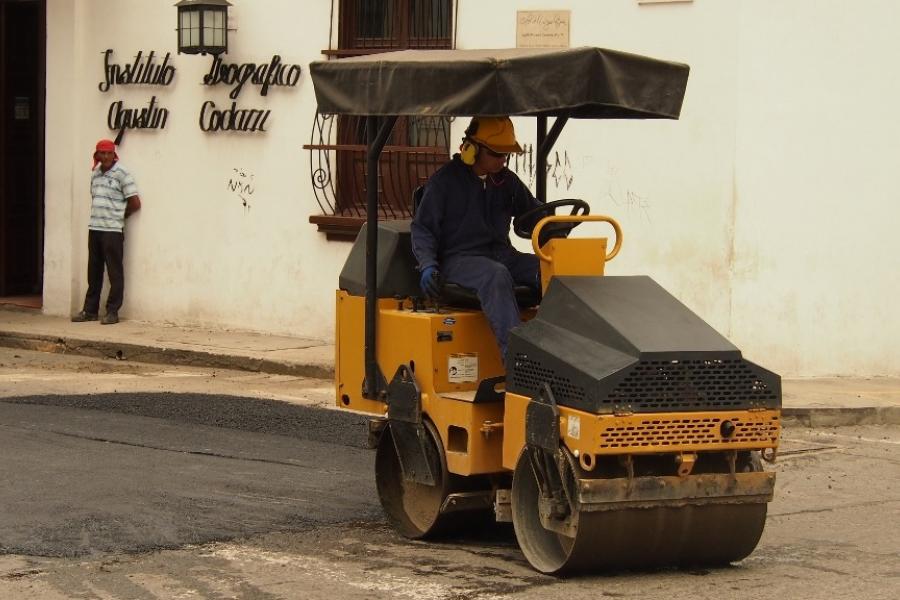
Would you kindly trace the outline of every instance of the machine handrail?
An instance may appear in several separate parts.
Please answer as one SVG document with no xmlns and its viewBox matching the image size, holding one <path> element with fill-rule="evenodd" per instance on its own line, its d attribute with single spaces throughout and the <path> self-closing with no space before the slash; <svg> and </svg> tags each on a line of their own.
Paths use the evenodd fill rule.
<svg viewBox="0 0 900 600">
<path fill-rule="evenodd" d="M 539 237 L 541 229 L 548 223 L 559 222 L 607 222 L 612 226 L 616 234 L 615 243 L 612 250 L 605 257 L 605 261 L 610 261 L 617 255 L 620 250 L 623 236 L 621 228 L 617 221 L 611 217 L 603 215 L 553 215 L 541 219 L 535 227 L 532 233 L 532 246 L 536 255 L 542 260 L 549 263 L 552 262 L 552 257 L 543 252 L 539 244 Z"/>
</svg>

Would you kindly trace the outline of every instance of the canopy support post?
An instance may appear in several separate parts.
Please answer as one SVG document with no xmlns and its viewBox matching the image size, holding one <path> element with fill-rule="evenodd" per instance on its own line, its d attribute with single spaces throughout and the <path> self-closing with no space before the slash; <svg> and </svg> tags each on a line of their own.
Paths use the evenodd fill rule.
<svg viewBox="0 0 900 600">
<path fill-rule="evenodd" d="M 559 137 L 568 120 L 568 116 L 560 116 L 555 119 L 553 125 L 548 134 L 547 127 L 547 116 L 537 116 L 537 131 L 536 192 L 537 199 L 542 202 L 547 202 L 547 161 L 549 154 Z"/>
<path fill-rule="evenodd" d="M 366 288 L 365 323 L 365 379 L 363 383 L 363 397 L 370 399 L 382 399 L 386 391 L 386 382 L 378 367 L 376 352 L 377 284 L 378 192 L 378 181 L 380 157 L 397 118 L 393 116 L 381 118 L 374 116 L 366 116 L 367 154 L 366 189 L 367 193 Z"/>
</svg>

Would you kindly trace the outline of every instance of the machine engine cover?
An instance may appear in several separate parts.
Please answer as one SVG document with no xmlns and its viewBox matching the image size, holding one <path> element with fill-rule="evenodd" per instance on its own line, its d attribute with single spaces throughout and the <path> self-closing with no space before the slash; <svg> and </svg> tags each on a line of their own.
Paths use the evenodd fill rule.
<svg viewBox="0 0 900 600">
<path fill-rule="evenodd" d="M 534 319 L 512 330 L 507 358 L 507 391 L 536 398 L 542 383 L 549 383 L 558 404 L 597 414 L 760 409 L 773 409 L 781 407 L 781 377 L 742 358 L 741 351 L 650 278 L 645 276 L 607 276 L 599 277 L 554 277 Z"/>
</svg>

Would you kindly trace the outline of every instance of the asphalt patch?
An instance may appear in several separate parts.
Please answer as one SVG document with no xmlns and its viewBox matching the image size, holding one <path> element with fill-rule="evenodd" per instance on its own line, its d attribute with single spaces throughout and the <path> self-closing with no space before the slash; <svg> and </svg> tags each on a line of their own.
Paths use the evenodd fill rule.
<svg viewBox="0 0 900 600">
<path fill-rule="evenodd" d="M 383 519 L 374 484 L 374 452 L 366 449 L 367 433 L 365 416 L 259 400 L 202 395 L 162 394 L 105 394 L 81 396 L 34 396 L 0 401 L 0 507 L 0 554 L 66 557 L 138 552 L 244 538 L 276 532 L 306 532 L 321 526 L 357 522 L 381 523 Z"/>
<path fill-rule="evenodd" d="M 280 401 L 220 395 L 165 393 L 94 394 L 65 396 L 44 395 L 1 399 L 0 402 L 71 408 L 164 419 L 174 422 L 218 427 L 363 448 L 368 448 L 368 416 L 355 413 L 296 405 Z"/>
</svg>

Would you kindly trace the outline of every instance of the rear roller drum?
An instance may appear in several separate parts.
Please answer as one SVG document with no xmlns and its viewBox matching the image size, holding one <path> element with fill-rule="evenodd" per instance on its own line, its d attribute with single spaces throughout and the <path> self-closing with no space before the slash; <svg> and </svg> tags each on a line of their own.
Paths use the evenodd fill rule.
<svg viewBox="0 0 900 600">
<path fill-rule="evenodd" d="M 573 502 L 568 514 L 554 521 L 553 529 L 546 528 L 541 519 L 541 491 L 527 449 L 520 457 L 514 473 L 511 501 L 515 533 L 524 555 L 535 569 L 548 574 L 561 574 L 566 572 L 611 569 L 643 569 L 669 566 L 722 565 L 744 558 L 752 552 L 759 540 L 765 523 L 766 504 L 718 504 L 671 507 L 636 508 L 586 512 Z M 569 490 L 574 490 L 574 480 L 585 476 L 567 450 L 559 474 L 562 482 L 569 481 Z M 543 503 L 545 514 L 548 506 L 546 499 Z"/>
<path fill-rule="evenodd" d="M 376 486 L 382 506 L 391 525 L 405 537 L 419 539 L 438 533 L 447 525 L 448 515 L 441 515 L 441 508 L 450 491 L 450 477 L 447 470 L 445 453 L 436 429 L 429 421 L 425 421 L 424 425 L 431 448 L 439 458 L 439 472 L 434 474 L 436 485 L 432 486 L 405 480 L 391 432 L 390 425 L 385 429 L 380 438 L 376 453 Z"/>
</svg>

